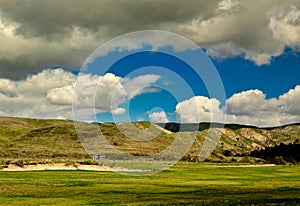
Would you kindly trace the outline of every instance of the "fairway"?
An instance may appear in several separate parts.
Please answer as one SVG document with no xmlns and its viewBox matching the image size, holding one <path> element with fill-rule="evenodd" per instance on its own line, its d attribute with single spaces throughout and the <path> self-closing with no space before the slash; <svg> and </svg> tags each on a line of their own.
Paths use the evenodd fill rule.
<svg viewBox="0 0 300 206">
<path fill-rule="evenodd" d="M 181 205 L 185 204 L 192 205 L 249 205 L 253 204 L 258 205 L 300 205 L 299 195 L 300 191 L 300 166 L 249 167 L 235 167 L 232 165 L 221 165 L 190 163 L 183 163 L 183 162 L 165 171 L 157 174 L 146 176 L 131 176 L 110 172 L 76 171 L 37 171 L 15 172 L 0 172 L 0 205 L 118 205 Z"/>
</svg>

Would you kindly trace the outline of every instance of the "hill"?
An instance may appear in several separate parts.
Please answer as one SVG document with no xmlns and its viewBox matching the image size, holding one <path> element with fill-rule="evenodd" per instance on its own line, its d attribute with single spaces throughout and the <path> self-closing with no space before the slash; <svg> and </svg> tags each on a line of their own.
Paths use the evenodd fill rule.
<svg viewBox="0 0 300 206">
<path fill-rule="evenodd" d="M 0 165 L 4 166 L 10 163 L 21 165 L 25 164 L 48 163 L 72 163 L 95 164 L 83 148 L 80 141 L 77 136 L 73 122 L 69 120 L 55 120 L 33 119 L 5 117 L 0 117 Z M 300 129 L 300 124 L 287 125 L 279 127 L 269 128 L 259 128 L 251 126 L 229 124 L 222 128 L 217 124 L 213 124 L 213 129 L 221 133 L 221 138 L 212 154 L 208 157 L 206 161 L 215 162 L 239 162 L 252 163 L 256 162 L 269 163 L 284 163 L 287 161 L 296 165 L 299 160 Z M 119 150 L 136 156 L 151 155 L 163 150 L 171 144 L 175 138 L 178 132 L 183 133 L 197 130 L 197 137 L 189 152 L 183 158 L 183 160 L 192 161 L 198 161 L 199 155 L 210 125 L 209 123 L 191 124 L 183 124 L 169 123 L 165 125 L 158 124 L 154 127 L 161 133 L 157 136 L 157 131 L 151 130 L 149 122 L 133 122 L 136 127 L 144 130 L 149 134 L 153 133 L 157 137 L 149 141 L 138 141 L 127 137 L 119 131 L 115 123 L 97 123 L 108 141 Z M 127 123 L 120 123 L 125 127 Z M 82 123 L 88 125 L 91 123 Z M 285 150 L 289 152 L 281 152 Z M 163 125 L 165 129 L 161 128 Z"/>
</svg>

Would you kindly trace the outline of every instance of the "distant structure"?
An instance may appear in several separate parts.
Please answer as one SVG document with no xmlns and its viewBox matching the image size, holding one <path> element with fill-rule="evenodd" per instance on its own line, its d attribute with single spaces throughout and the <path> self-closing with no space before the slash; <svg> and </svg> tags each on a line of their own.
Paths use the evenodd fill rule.
<svg viewBox="0 0 300 206">
<path fill-rule="evenodd" d="M 105 155 L 103 154 L 95 154 L 92 156 L 94 161 L 100 160 L 104 160 L 105 159 Z"/>
</svg>

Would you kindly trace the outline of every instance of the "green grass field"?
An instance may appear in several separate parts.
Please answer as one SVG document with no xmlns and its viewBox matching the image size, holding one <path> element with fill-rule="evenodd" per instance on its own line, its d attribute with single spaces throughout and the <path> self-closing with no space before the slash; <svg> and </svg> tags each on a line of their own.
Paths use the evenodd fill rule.
<svg viewBox="0 0 300 206">
<path fill-rule="evenodd" d="M 110 172 L 72 171 L 52 171 L 0 172 L 0 205 L 161 205 L 167 204 L 172 205 L 230 205 L 300 205 L 300 166 L 252 167 L 232 167 L 229 165 L 220 165 L 189 163 L 180 163 L 166 171 L 157 174 L 146 176 L 131 176 Z"/>
</svg>

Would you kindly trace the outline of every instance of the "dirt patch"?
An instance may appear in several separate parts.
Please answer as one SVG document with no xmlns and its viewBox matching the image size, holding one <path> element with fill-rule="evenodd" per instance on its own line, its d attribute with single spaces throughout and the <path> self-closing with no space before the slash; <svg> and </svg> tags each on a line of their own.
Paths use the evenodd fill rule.
<svg viewBox="0 0 300 206">
<path fill-rule="evenodd" d="M 96 165 L 75 165 L 55 164 L 44 164 L 30 165 L 26 165 L 22 167 L 20 167 L 16 165 L 11 164 L 6 168 L 0 169 L 0 171 L 34 171 L 53 170 L 77 170 L 96 171 L 106 171 L 125 172 L 138 172 L 143 170 L 136 170 L 120 167 L 111 167 Z"/>
</svg>

